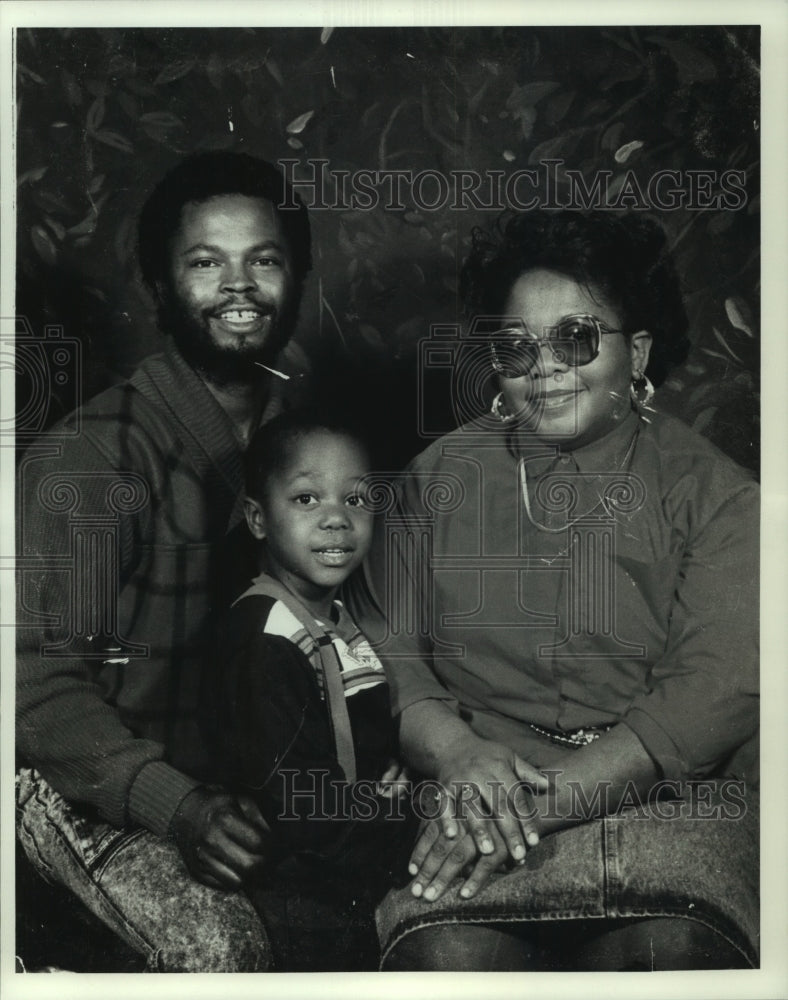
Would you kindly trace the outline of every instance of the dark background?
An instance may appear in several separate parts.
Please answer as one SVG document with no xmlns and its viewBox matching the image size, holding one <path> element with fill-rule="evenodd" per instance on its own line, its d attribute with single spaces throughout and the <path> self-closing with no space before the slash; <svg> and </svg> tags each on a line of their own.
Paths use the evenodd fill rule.
<svg viewBox="0 0 788 1000">
<path fill-rule="evenodd" d="M 513 171 L 556 157 L 591 181 L 598 170 L 635 171 L 643 187 L 657 170 L 745 170 L 747 202 L 741 209 L 678 210 L 658 213 L 677 258 L 690 318 L 691 356 L 658 393 L 658 408 L 678 415 L 753 471 L 759 467 L 759 28 L 751 26 L 619 27 L 294 29 L 22 29 L 17 33 L 18 313 L 37 335 L 51 323 L 82 342 L 82 399 L 129 374 L 139 359 L 160 348 L 151 305 L 139 282 L 134 258 L 135 222 L 143 199 L 164 171 L 188 151 L 230 147 L 268 158 L 329 159 L 331 170 L 379 169 Z M 457 274 L 473 225 L 492 223 L 497 212 L 429 211 L 313 211 L 315 258 L 296 338 L 282 362 L 288 371 L 308 373 L 301 385 L 317 398 L 344 399 L 379 437 L 379 462 L 399 466 L 424 446 L 417 432 L 418 345 L 433 324 L 458 321 Z M 453 415 L 446 379 L 428 378 L 428 424 L 451 427 Z M 44 421 L 49 424 L 74 404 L 74 392 L 54 385 Z M 18 368 L 18 406 L 23 410 L 32 390 L 23 366 Z"/>
</svg>

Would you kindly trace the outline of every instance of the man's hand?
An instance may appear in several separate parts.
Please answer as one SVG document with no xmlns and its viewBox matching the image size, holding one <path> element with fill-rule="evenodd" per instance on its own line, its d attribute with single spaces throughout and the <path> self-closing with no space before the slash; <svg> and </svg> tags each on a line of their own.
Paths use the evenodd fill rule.
<svg viewBox="0 0 788 1000">
<path fill-rule="evenodd" d="M 213 888 L 236 891 L 266 862 L 270 830 L 256 804 L 248 796 L 234 796 L 221 791 L 198 788 L 188 794 L 181 802 L 170 825 L 170 832 L 192 877 L 198 881 Z"/>
</svg>

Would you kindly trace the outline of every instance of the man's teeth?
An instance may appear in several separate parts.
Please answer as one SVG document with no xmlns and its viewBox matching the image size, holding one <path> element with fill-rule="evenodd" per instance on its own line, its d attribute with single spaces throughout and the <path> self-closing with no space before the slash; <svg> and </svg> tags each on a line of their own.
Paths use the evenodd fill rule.
<svg viewBox="0 0 788 1000">
<path fill-rule="evenodd" d="M 257 311 L 251 310 L 232 310 L 221 313 L 221 318 L 224 320 L 228 320 L 238 322 L 244 322 L 254 320 L 260 315 Z"/>
</svg>

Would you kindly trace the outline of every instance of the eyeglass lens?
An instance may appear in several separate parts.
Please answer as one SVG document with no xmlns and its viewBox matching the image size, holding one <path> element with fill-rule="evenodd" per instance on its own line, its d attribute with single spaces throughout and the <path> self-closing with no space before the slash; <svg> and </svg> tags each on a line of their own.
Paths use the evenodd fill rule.
<svg viewBox="0 0 788 1000">
<path fill-rule="evenodd" d="M 543 337 L 536 337 L 523 327 L 514 327 L 499 331 L 492 342 L 493 367 L 503 375 L 521 375 L 531 371 L 538 364 L 542 343 L 547 342 L 557 363 L 577 367 L 590 363 L 597 356 L 599 345 L 599 332 L 596 324 L 584 317 L 562 320 L 557 326 L 548 328 Z"/>
</svg>

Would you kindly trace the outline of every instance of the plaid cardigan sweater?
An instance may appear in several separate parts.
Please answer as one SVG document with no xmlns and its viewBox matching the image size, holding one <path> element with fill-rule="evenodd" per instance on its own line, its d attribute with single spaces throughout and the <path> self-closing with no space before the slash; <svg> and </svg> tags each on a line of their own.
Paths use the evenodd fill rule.
<svg viewBox="0 0 788 1000">
<path fill-rule="evenodd" d="M 17 748 L 21 763 L 35 767 L 69 801 L 94 807 L 103 818 L 118 826 L 136 822 L 163 836 L 180 801 L 198 782 L 183 771 L 183 761 L 197 775 L 201 749 L 197 720 L 199 661 L 212 608 L 228 601 L 222 566 L 228 532 L 241 521 L 242 461 L 230 420 L 199 377 L 170 344 L 166 352 L 146 360 L 128 381 L 97 396 L 27 451 L 18 470 Z M 278 404 L 272 401 L 263 417 L 270 417 Z"/>
</svg>

